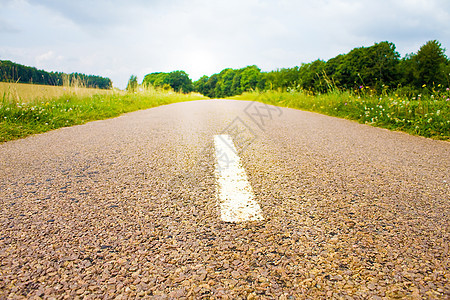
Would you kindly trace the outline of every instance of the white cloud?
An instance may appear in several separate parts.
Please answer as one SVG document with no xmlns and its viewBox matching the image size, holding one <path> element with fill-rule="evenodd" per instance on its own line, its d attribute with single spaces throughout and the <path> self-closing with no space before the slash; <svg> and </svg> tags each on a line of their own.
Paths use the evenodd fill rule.
<svg viewBox="0 0 450 300">
<path fill-rule="evenodd" d="M 45 62 L 54 58 L 54 52 L 50 50 L 50 51 L 47 52 L 42 54 L 38 55 L 35 60 L 38 65 L 42 63 L 43 62 Z"/>
</svg>

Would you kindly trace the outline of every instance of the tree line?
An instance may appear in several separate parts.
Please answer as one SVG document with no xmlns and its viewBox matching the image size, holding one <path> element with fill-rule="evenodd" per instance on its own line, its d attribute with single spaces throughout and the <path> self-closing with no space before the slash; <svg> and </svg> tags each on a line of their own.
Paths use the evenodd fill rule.
<svg viewBox="0 0 450 300">
<path fill-rule="evenodd" d="M 387 41 L 376 43 L 372 46 L 355 48 L 346 54 L 339 55 L 326 61 L 320 59 L 291 68 L 284 68 L 269 72 L 263 72 L 256 66 L 250 66 L 239 69 L 226 68 L 219 73 L 211 76 L 204 76 L 193 83 L 193 90 L 211 98 L 227 97 L 240 94 L 245 91 L 258 90 L 305 90 L 315 93 L 323 93 L 336 89 L 357 89 L 368 86 L 379 93 L 389 89 L 413 93 L 420 91 L 424 86 L 440 85 L 449 87 L 450 63 L 441 44 L 437 40 L 432 40 L 421 46 L 417 53 L 412 53 L 401 58 L 394 44 Z"/>
<path fill-rule="evenodd" d="M 142 85 L 147 86 L 151 85 L 152 86 L 165 89 L 172 89 L 176 92 L 189 93 L 194 90 L 193 83 L 188 74 L 184 71 L 174 71 L 169 73 L 157 72 L 145 75 L 143 80 Z M 128 86 L 133 86 L 136 79 L 133 74 L 129 81 Z"/>
<path fill-rule="evenodd" d="M 60 72 L 48 72 L 43 70 L 39 70 L 34 67 L 29 67 L 6 60 L 0 60 L 0 82 L 9 82 L 28 83 L 57 86 L 70 85 L 80 85 L 86 87 L 93 88 L 108 89 L 112 88 L 112 82 L 109 78 L 93 75 L 87 75 L 79 73 L 74 73 L 68 74 Z"/>
</svg>

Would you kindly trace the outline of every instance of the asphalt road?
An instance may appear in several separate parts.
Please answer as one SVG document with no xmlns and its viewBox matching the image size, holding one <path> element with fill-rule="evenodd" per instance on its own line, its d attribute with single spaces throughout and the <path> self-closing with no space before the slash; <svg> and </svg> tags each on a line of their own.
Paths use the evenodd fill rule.
<svg viewBox="0 0 450 300">
<path fill-rule="evenodd" d="M 450 298 L 449 251 L 450 143 L 416 137 L 317 114 L 244 101 L 207 100 L 173 104 L 127 114 L 120 117 L 57 130 L 0 145 L 0 298 L 107 298 L 124 297 L 256 299 L 333 298 L 349 299 L 414 298 Z M 232 138 L 262 214 L 262 220 L 232 223 L 222 221 L 217 197 L 218 192 L 214 136 L 227 134 Z"/>
</svg>

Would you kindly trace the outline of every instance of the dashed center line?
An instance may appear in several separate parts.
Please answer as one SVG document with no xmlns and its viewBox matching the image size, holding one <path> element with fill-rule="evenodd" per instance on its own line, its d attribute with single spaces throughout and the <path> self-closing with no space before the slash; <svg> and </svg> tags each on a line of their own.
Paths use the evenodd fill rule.
<svg viewBox="0 0 450 300">
<path fill-rule="evenodd" d="M 264 220 L 260 206 L 256 200 L 251 186 L 249 182 L 245 171 L 241 164 L 240 160 L 233 142 L 229 135 L 215 135 L 214 139 L 216 158 L 215 172 L 217 183 L 217 198 L 220 206 L 221 214 L 221 219 L 226 222 L 238 222 Z"/>
</svg>

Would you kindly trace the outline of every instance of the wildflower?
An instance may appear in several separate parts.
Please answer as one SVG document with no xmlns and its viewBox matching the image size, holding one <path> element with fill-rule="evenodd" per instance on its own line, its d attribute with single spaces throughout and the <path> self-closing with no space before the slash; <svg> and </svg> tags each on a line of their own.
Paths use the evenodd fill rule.
<svg viewBox="0 0 450 300">
<path fill-rule="evenodd" d="M 365 87 L 361 86 L 358 88 L 362 89 Z"/>
<path fill-rule="evenodd" d="M 426 84 L 424 84 L 423 83 L 422 88 L 425 88 L 426 86 Z"/>
<path fill-rule="evenodd" d="M 446 91 L 450 91 L 450 88 L 446 88 Z"/>
</svg>

